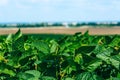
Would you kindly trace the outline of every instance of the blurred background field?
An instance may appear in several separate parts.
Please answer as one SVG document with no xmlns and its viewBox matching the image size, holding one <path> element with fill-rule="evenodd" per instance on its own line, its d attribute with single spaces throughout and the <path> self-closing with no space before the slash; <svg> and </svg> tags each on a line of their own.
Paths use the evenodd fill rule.
<svg viewBox="0 0 120 80">
<path fill-rule="evenodd" d="M 3 34 L 15 33 L 18 29 L 19 28 L 21 28 L 22 32 L 26 34 L 32 34 L 30 33 L 37 34 L 45 34 L 43 33 L 52 34 L 50 33 L 57 34 L 73 34 L 77 32 L 81 32 L 83 33 L 87 30 L 89 30 L 90 34 L 120 34 L 120 8 L 119 10 L 120 1 L 116 0 L 103 0 L 99 1 L 91 0 L 16 0 L 1 0 L 0 3 L 0 11 L 1 9 L 0 18 L 0 32 L 1 36 Z"/>
<path fill-rule="evenodd" d="M 2 24 L 1 22 L 0 27 L 0 33 L 1 35 L 13 33 L 18 32 L 16 31 L 20 28 L 23 33 L 26 34 L 74 34 L 78 32 L 82 32 L 83 33 L 88 30 L 90 34 L 95 35 L 107 35 L 120 34 L 120 22 L 86 22 L 82 23 L 78 22 L 68 22 L 70 23 L 64 22 L 55 22 L 53 23 L 45 22 L 43 23 L 8 23 Z"/>
<path fill-rule="evenodd" d="M 85 27 L 90 27 L 94 28 L 98 27 L 102 28 L 100 27 L 109 27 L 107 28 L 114 27 L 120 27 L 120 22 L 52 22 L 54 23 L 50 22 L 40 22 L 42 23 L 38 22 L 40 23 L 2 23 L 0 24 L 0 28 L 17 28 L 15 27 L 20 28 L 27 28 L 42 27 L 59 27 L 74 28 L 81 27 L 85 28 L 83 27 L 87 28 Z"/>
</svg>

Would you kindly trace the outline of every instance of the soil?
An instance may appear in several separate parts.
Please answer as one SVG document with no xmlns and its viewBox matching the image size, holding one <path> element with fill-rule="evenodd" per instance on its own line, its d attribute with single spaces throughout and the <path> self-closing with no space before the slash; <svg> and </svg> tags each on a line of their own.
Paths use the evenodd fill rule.
<svg viewBox="0 0 120 80">
<path fill-rule="evenodd" d="M 120 27 L 106 28 L 90 28 L 86 27 L 82 28 L 84 27 L 78 28 L 72 28 L 58 27 L 53 27 L 47 28 L 49 27 L 46 27 L 42 28 L 20 28 L 23 34 L 73 34 L 77 32 L 82 32 L 83 33 L 88 30 L 89 30 L 89 34 L 94 35 L 110 35 L 119 34 L 120 36 Z M 12 33 L 13 34 L 17 32 L 18 28 L 0 28 L 0 35 L 4 35 Z"/>
</svg>

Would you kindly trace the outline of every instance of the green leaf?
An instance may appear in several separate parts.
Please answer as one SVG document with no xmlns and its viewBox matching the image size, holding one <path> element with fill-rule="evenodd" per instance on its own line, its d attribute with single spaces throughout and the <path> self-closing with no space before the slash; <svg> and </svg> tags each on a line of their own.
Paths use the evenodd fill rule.
<svg viewBox="0 0 120 80">
<path fill-rule="evenodd" d="M 41 80 L 58 80 L 54 78 L 55 77 L 43 76 Z"/>
<path fill-rule="evenodd" d="M 119 55 L 112 56 L 110 57 L 110 61 L 113 66 L 119 70 L 120 68 L 120 55 L 118 54 Z"/>
<path fill-rule="evenodd" d="M 12 44 L 12 48 L 13 50 L 17 50 L 23 52 L 25 50 L 24 47 L 24 42 L 25 42 L 23 37 L 20 37 L 20 38 L 13 42 Z"/>
<path fill-rule="evenodd" d="M 0 62 L 4 60 L 5 59 L 4 56 L 0 55 Z"/>
<path fill-rule="evenodd" d="M 96 45 L 95 50 L 94 48 L 93 52 L 95 55 L 100 54 L 106 50 L 105 46 L 101 45 Z"/>
<path fill-rule="evenodd" d="M 88 53 L 92 52 L 95 48 L 95 46 L 82 46 L 76 50 L 76 53 Z"/>
<path fill-rule="evenodd" d="M 29 71 L 25 71 L 25 73 L 30 74 L 37 78 L 39 78 L 41 74 L 39 71 L 35 70 L 27 70 Z"/>
<path fill-rule="evenodd" d="M 110 48 L 106 48 L 106 50 L 101 50 L 101 52 L 97 53 L 96 57 L 104 61 L 109 64 L 110 64 L 110 59 L 111 53 L 114 51 Z"/>
<path fill-rule="evenodd" d="M 83 58 L 81 54 L 77 54 L 75 57 L 74 61 L 77 62 L 77 63 L 82 65 L 83 63 Z"/>
<path fill-rule="evenodd" d="M 86 36 L 89 36 L 89 31 L 88 30 L 82 35 Z"/>
<path fill-rule="evenodd" d="M 31 74 L 23 73 L 18 73 L 17 78 L 18 76 L 19 80 L 33 80 L 31 79 L 35 80 L 33 78 L 35 77 Z"/>
<path fill-rule="evenodd" d="M 19 59 L 19 62 L 21 66 L 23 66 L 30 62 L 30 59 L 31 57 L 36 55 L 37 54 L 38 54 L 36 50 L 32 50 L 30 49 L 29 51 L 25 51 Z"/>
<path fill-rule="evenodd" d="M 22 35 L 22 33 L 20 29 L 14 34 L 14 37 L 13 35 L 14 41 L 15 41 L 21 37 Z"/>
<path fill-rule="evenodd" d="M 57 42 L 55 40 L 51 40 L 50 42 L 51 44 L 50 49 L 50 53 L 54 53 L 57 52 L 59 46 Z"/>
<path fill-rule="evenodd" d="M 73 65 L 69 66 L 68 66 L 62 71 L 67 74 L 71 74 L 71 72 L 76 71 L 76 66 Z"/>
<path fill-rule="evenodd" d="M 89 63 L 88 64 L 86 67 L 87 71 L 91 72 L 95 71 L 99 66 L 100 68 L 100 66 L 102 63 L 102 61 L 98 59 L 95 59 L 93 60 Z"/>
<path fill-rule="evenodd" d="M 120 78 L 120 73 L 119 74 L 118 72 L 117 77 Z"/>
<path fill-rule="evenodd" d="M 75 80 L 73 78 L 67 77 L 68 78 L 64 78 L 61 80 Z"/>
<path fill-rule="evenodd" d="M 82 35 L 82 33 L 80 32 L 78 32 L 73 35 L 76 36 L 81 37 Z"/>
<path fill-rule="evenodd" d="M 30 48 L 30 44 L 28 43 L 24 43 L 24 48 L 25 50 L 29 50 Z"/>
<path fill-rule="evenodd" d="M 11 34 L 9 34 L 6 39 L 5 42 L 7 43 L 11 43 L 13 39 L 13 35 Z"/>
<path fill-rule="evenodd" d="M 89 72 L 86 72 L 79 74 L 76 78 L 75 80 L 105 80 L 103 79 L 92 72 L 93 73 Z"/>
<path fill-rule="evenodd" d="M 120 78 L 114 77 L 109 78 L 111 79 L 106 79 L 109 80 L 120 80 Z"/>
<path fill-rule="evenodd" d="M 42 41 L 34 41 L 32 44 L 33 47 L 35 47 L 40 51 L 46 55 L 49 53 L 50 53 L 50 49 L 47 43 Z"/>
<path fill-rule="evenodd" d="M 35 70 L 27 70 L 29 71 L 25 71 L 23 74 L 22 72 L 17 75 L 19 78 L 19 79 L 26 80 L 39 80 L 39 79 L 41 75 L 41 73 L 39 71 Z"/>
<path fill-rule="evenodd" d="M 119 37 L 115 37 L 111 42 L 109 45 L 109 46 L 114 47 L 114 46 L 118 46 L 118 45 L 120 42 L 120 38 Z"/>
<path fill-rule="evenodd" d="M 15 76 L 17 74 L 12 70 L 10 70 L 6 68 L 4 69 L 0 69 L 0 74 L 3 73 L 11 76 Z"/>
</svg>

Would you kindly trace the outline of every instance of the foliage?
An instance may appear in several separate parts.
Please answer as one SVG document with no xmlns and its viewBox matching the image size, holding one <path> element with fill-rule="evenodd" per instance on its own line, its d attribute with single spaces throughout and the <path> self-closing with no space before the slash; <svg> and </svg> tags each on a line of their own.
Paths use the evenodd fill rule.
<svg viewBox="0 0 120 80">
<path fill-rule="evenodd" d="M 7 38 L 4 37 L 0 38 L 0 80 L 120 80 L 120 36 L 115 35 L 113 36 L 92 36 L 88 34 L 88 30 L 85 34 L 77 33 L 76 34 L 71 36 L 67 36 L 61 39 L 55 40 L 57 39 L 43 39 L 35 37 L 27 36 L 23 36 L 20 30 L 15 34 L 11 34 L 6 37 Z"/>
</svg>

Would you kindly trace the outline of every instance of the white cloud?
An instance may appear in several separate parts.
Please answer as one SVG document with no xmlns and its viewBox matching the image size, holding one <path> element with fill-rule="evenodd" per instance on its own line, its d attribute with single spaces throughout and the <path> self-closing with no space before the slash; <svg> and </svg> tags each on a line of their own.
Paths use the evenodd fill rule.
<svg viewBox="0 0 120 80">
<path fill-rule="evenodd" d="M 8 0 L 0 0 L 0 6 L 4 6 L 8 4 Z"/>
</svg>

